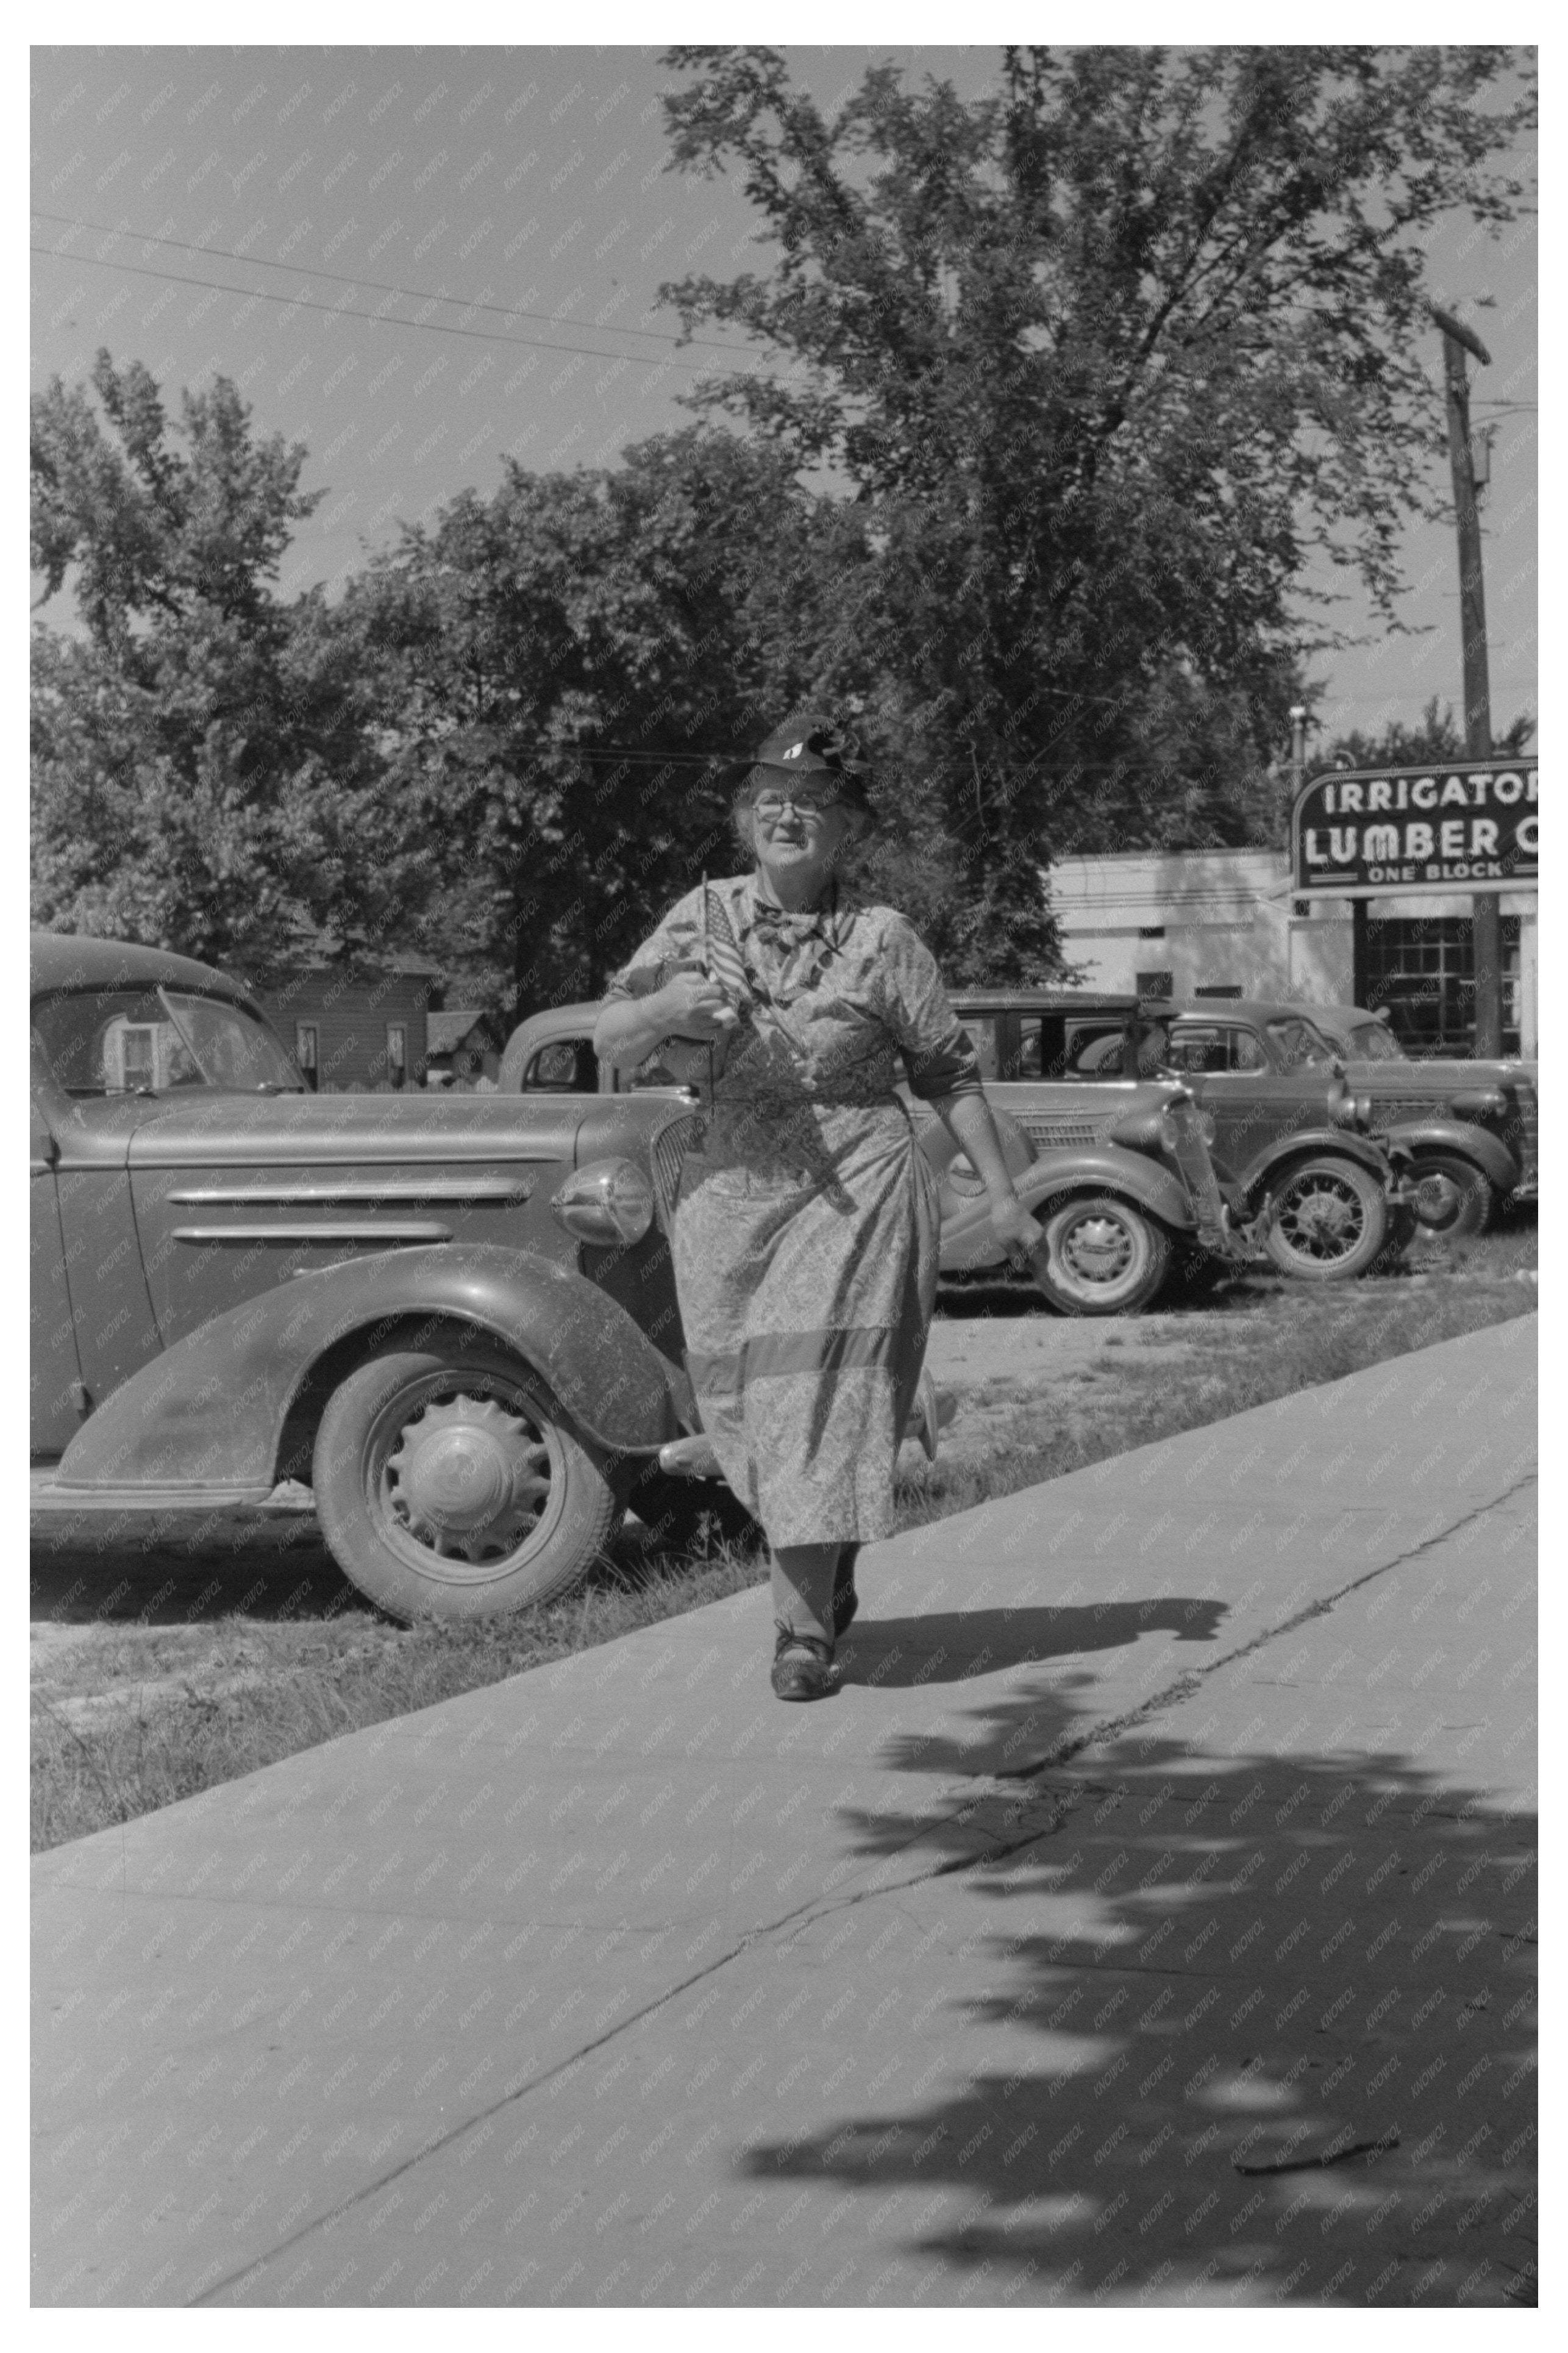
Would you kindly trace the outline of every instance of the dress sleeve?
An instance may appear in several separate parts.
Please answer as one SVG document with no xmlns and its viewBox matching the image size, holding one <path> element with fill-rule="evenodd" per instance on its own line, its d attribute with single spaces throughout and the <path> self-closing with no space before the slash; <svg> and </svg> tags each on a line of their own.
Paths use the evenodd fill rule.
<svg viewBox="0 0 1568 2353">
<path fill-rule="evenodd" d="M 885 994 L 884 1018 L 903 1050 L 911 1092 L 921 1100 L 932 1101 L 958 1094 L 983 1092 L 978 1058 L 972 1040 L 952 1009 L 933 955 L 906 918 L 894 913 L 887 921 L 881 965 Z"/>
<path fill-rule="evenodd" d="M 679 899 L 627 961 L 609 976 L 602 996 L 605 1002 L 646 997 L 663 986 L 674 966 L 695 959 L 700 954 L 700 890 Z"/>
</svg>

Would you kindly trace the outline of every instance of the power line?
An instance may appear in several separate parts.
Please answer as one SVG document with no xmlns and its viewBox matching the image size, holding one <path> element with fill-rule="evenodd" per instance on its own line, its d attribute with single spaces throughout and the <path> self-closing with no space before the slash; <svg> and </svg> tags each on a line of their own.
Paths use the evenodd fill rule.
<svg viewBox="0 0 1568 2353">
<path fill-rule="evenodd" d="M 746 356 L 732 345 L 700 337 L 681 338 L 670 332 L 576 320 L 566 314 L 542 313 L 524 307 L 496 304 L 472 298 L 407 287 L 319 268 L 300 274 L 356 287 L 395 294 L 412 301 L 431 301 L 510 319 L 530 319 L 540 322 L 576 327 L 591 332 L 633 336 L 673 345 L 694 344 L 725 353 L 733 359 Z M 293 269 L 295 265 L 226 248 L 60 216 L 42 208 L 30 207 L 31 217 L 97 234 L 226 259 L 271 269 Z M 70 259 L 98 259 L 72 254 Z"/>
<path fill-rule="evenodd" d="M 365 311 L 345 303 L 326 303 L 303 296 L 278 294 L 226 281 L 213 280 L 31 244 L 28 250 L 47 258 L 110 269 L 202 290 L 222 291 L 296 310 L 305 309 L 336 318 L 355 318 L 373 323 L 524 348 L 550 351 L 625 364 L 679 369 L 699 374 L 713 373 L 700 364 L 683 362 L 671 354 L 654 355 L 611 351 L 528 336 L 507 335 L 497 332 Z M 597 331 L 613 334 L 615 329 Z"/>
</svg>

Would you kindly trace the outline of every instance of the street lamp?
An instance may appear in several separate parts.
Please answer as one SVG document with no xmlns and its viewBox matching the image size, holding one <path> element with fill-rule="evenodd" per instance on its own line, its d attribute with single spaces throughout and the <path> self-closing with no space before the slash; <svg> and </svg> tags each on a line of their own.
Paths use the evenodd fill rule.
<svg viewBox="0 0 1568 2353">
<path fill-rule="evenodd" d="M 1291 765 L 1293 776 L 1293 791 L 1299 792 L 1305 781 L 1306 754 L 1305 735 L 1308 709 L 1303 704 L 1290 706 L 1289 714 L 1291 723 Z"/>
</svg>

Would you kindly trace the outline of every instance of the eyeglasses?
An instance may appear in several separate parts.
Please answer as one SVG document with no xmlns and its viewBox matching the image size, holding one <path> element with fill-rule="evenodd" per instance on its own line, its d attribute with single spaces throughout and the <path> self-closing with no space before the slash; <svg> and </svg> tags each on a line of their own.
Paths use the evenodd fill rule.
<svg viewBox="0 0 1568 2353">
<path fill-rule="evenodd" d="M 786 807 L 800 817 L 819 814 L 843 805 L 837 796 L 830 793 L 821 793 L 803 786 L 785 793 L 768 791 L 758 796 L 752 804 L 753 814 L 768 823 L 781 818 Z"/>
</svg>

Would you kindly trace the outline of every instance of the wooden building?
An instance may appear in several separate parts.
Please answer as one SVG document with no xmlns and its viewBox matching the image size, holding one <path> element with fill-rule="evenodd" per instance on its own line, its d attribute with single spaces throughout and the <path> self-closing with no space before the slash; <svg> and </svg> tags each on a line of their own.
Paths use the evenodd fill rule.
<svg viewBox="0 0 1568 2353">
<path fill-rule="evenodd" d="M 288 981 L 256 994 L 296 1058 L 310 1087 L 322 1092 L 393 1092 L 425 1084 L 428 1058 L 428 1025 L 432 997 L 439 995 L 437 965 L 416 954 L 396 952 L 372 967 L 325 956 L 307 963 Z"/>
</svg>

